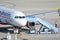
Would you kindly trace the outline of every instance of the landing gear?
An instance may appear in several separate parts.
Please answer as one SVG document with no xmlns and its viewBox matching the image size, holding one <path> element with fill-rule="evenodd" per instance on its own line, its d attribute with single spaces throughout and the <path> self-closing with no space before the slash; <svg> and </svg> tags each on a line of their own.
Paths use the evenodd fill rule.
<svg viewBox="0 0 60 40">
<path fill-rule="evenodd" d="M 31 26 L 29 33 L 34 34 L 38 33 L 37 32 L 34 26 Z"/>
<path fill-rule="evenodd" d="M 15 27 L 13 28 L 14 30 L 15 35 L 16 34 L 20 34 L 21 30 L 21 28 L 19 27 Z"/>
</svg>

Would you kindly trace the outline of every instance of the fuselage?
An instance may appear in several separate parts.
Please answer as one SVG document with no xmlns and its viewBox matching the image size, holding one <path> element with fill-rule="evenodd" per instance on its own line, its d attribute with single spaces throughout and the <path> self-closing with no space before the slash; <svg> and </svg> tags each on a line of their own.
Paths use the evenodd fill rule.
<svg viewBox="0 0 60 40">
<path fill-rule="evenodd" d="M 19 12 L 21 11 L 16 11 L 16 10 L 3 7 L 0 7 L 0 22 L 7 23 L 8 23 L 15 26 L 25 26 L 27 22 L 27 20 L 24 14 L 25 13 Z"/>
</svg>

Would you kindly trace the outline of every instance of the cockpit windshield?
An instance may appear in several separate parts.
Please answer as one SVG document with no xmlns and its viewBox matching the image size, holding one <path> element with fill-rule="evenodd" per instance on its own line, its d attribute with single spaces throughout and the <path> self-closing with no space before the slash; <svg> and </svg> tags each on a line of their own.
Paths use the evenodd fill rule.
<svg viewBox="0 0 60 40">
<path fill-rule="evenodd" d="M 25 18 L 25 16 L 15 16 L 15 18 L 21 18 L 19 19 L 24 18 Z"/>
</svg>

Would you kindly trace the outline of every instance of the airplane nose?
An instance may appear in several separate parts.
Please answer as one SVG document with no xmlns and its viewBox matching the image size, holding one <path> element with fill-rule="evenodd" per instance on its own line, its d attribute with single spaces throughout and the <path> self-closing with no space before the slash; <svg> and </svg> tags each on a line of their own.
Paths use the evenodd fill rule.
<svg viewBox="0 0 60 40">
<path fill-rule="evenodd" d="M 27 20 L 25 19 L 21 21 L 21 26 L 25 26 L 27 22 Z"/>
</svg>

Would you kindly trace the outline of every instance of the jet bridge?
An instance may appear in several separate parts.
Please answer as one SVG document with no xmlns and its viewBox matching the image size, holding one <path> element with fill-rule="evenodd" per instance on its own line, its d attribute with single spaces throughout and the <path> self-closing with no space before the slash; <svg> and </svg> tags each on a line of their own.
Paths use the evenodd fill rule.
<svg viewBox="0 0 60 40">
<path fill-rule="evenodd" d="M 27 17 L 27 20 L 30 22 L 38 22 L 42 25 L 41 26 L 38 32 L 41 33 L 57 33 L 58 32 L 58 28 L 53 25 L 47 21 L 45 20 L 40 19 L 42 18 L 34 17 Z M 32 33 L 31 29 L 30 32 Z M 35 31 L 36 33 L 36 30 Z"/>
<path fill-rule="evenodd" d="M 39 31 L 41 33 L 45 33 L 43 32 L 47 33 L 51 33 L 49 32 L 53 33 L 57 33 L 58 32 L 58 28 L 53 25 L 47 21 L 43 20 L 39 18 L 36 18 L 39 23 L 41 23 L 41 27 Z"/>
</svg>

